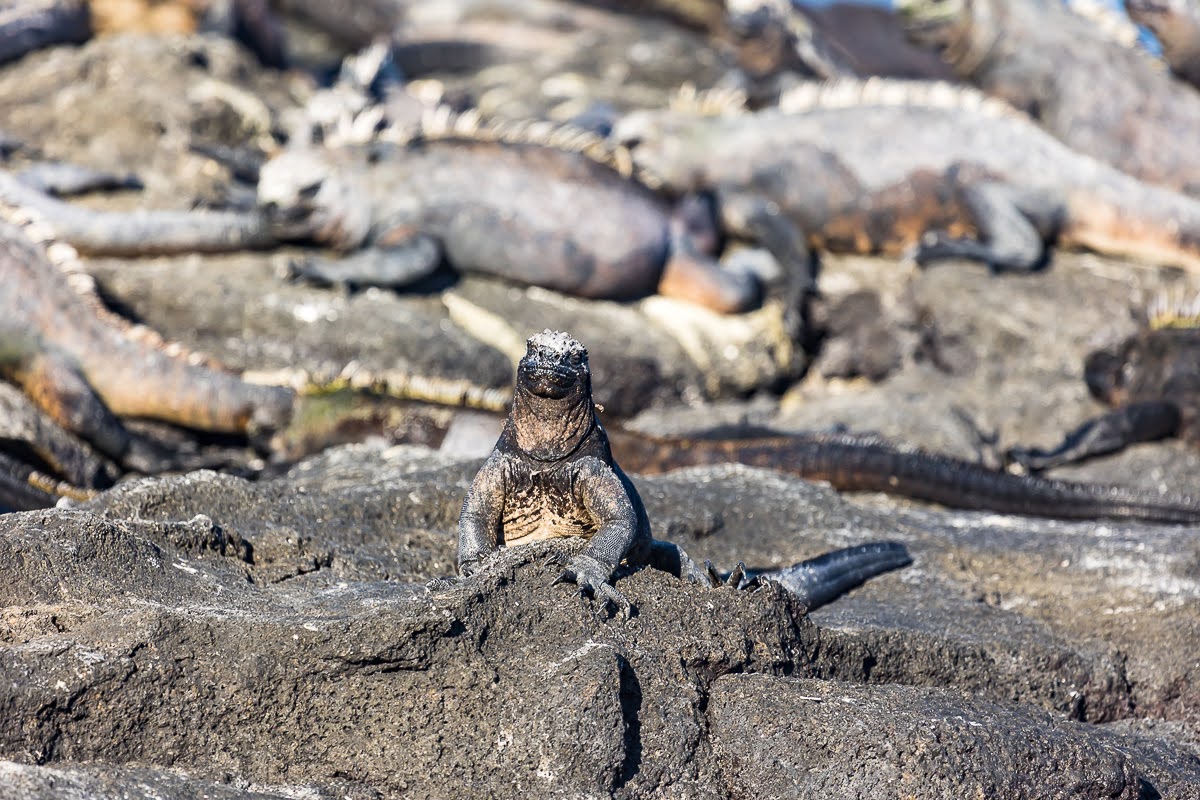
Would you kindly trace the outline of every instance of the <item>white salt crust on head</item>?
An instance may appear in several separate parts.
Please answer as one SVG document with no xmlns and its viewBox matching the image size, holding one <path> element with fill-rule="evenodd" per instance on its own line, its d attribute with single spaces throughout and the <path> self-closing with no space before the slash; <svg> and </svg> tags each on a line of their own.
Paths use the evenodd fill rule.
<svg viewBox="0 0 1200 800">
<path fill-rule="evenodd" d="M 587 357 L 587 350 L 579 341 L 567 333 L 545 329 L 540 333 L 536 334 L 528 339 L 527 344 L 530 348 L 548 351 L 558 355 L 565 356 L 576 354 Z"/>
</svg>

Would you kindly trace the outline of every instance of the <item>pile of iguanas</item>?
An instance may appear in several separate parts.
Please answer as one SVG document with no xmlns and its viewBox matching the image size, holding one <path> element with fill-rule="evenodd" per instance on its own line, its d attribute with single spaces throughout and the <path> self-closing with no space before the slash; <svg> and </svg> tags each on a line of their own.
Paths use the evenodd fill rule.
<svg viewBox="0 0 1200 800">
<path fill-rule="evenodd" d="M 755 308 L 767 294 L 783 296 L 797 341 L 805 336 L 806 305 L 817 292 L 816 260 L 822 251 L 879 254 L 916 260 L 970 259 L 998 270 L 1032 271 L 1047 264 L 1056 245 L 1192 270 L 1200 268 L 1200 202 L 1190 135 L 1200 121 L 1200 96 L 1137 52 L 1102 37 L 1068 11 L 1030 0 L 905 0 L 903 21 L 912 40 L 933 48 L 966 84 L 847 76 L 859 63 L 898 73 L 917 68 L 854 55 L 821 39 L 820 29 L 785 3 L 662 3 L 573 11 L 562 20 L 598 20 L 600 14 L 653 13 L 738 51 L 736 89 L 688 95 L 673 107 L 583 115 L 576 122 L 503 120 L 439 108 L 405 119 L 401 68 L 404 20 L 370 4 L 342 17 L 336 36 L 353 41 L 362 22 L 384 14 L 396 40 L 366 75 L 356 74 L 331 127 L 313 113 L 269 154 L 209 146 L 206 150 L 252 184 L 253 198 L 220 210 L 99 211 L 68 199 L 83 190 L 138 187 L 131 178 L 56 164 L 0 176 L 0 372 L 70 437 L 32 441 L 0 435 L 0 508 L 33 508 L 99 489 L 123 471 L 155 472 L 197 465 L 129 421 L 149 419 L 207 434 L 234 435 L 269 453 L 306 399 L 288 388 L 256 385 L 167 343 L 104 309 L 76 255 L 144 256 L 297 246 L 308 252 L 293 261 L 292 277 L 325 284 L 406 288 L 443 269 L 480 273 L 581 297 L 627 302 L 658 293 L 731 315 Z M 611 469 L 610 443 L 627 469 L 644 473 L 729 460 L 790 471 L 846 489 L 882 490 L 959 507 L 1077 518 L 1123 517 L 1192 524 L 1200 522 L 1200 500 L 1016 475 L 863 436 L 774 434 L 658 439 L 612 427 L 600 441 L 588 383 L 581 440 Z M 1031 472 L 1145 439 L 1193 432 L 1198 388 L 1195 327 L 1158 325 L 1086 364 L 1089 387 L 1117 408 L 1048 451 L 1013 447 L 1009 461 Z M 0 56 L 80 38 L 80 4 L 42 3 L 0 16 Z M 1130 12 L 1160 35 L 1170 67 L 1185 81 L 1195 68 L 1191 8 L 1184 0 L 1128 1 Z M 655 561 L 647 530 L 623 517 L 621 546 L 570 565 L 567 576 L 621 605 L 608 580 L 620 558 Z M 525 534 L 499 538 L 487 487 L 476 486 L 464 514 L 464 568 L 489 549 Z M 722 262 L 723 248 L 734 242 L 767 251 L 785 276 L 782 281 Z M 265 4 L 229 5 L 238 30 L 268 42 L 278 29 Z M 530 358 L 570 358 L 578 342 L 531 340 Z M 507 428 L 501 455 L 542 458 Z M 331 9 L 298 2 L 284 8 L 319 23 Z M 570 512 L 577 528 L 594 516 L 593 498 Z M 713 576 L 674 552 L 679 574 Z M 282 44 L 260 46 L 263 61 L 283 63 Z M 517 5 L 477 4 L 520 16 Z M 818 83 L 797 79 L 813 72 L 833 79 Z M 419 3 L 408 12 L 419 30 Z"/>
</svg>

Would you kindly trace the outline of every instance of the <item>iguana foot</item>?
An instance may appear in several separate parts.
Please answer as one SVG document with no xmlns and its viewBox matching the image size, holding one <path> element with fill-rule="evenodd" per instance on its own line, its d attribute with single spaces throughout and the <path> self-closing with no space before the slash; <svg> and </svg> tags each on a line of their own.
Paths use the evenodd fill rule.
<svg viewBox="0 0 1200 800">
<path fill-rule="evenodd" d="M 757 576 L 748 574 L 744 562 L 739 561 L 731 572 L 727 575 L 723 575 L 710 560 L 705 560 L 704 565 L 703 576 L 713 588 L 726 587 L 738 590 L 756 589 L 760 584 Z"/>
<path fill-rule="evenodd" d="M 552 582 L 551 586 L 568 581 L 576 583 L 582 593 L 590 594 L 595 598 L 611 604 L 619 610 L 624 618 L 628 619 L 632 612 L 632 604 L 608 582 L 610 571 L 607 566 L 591 556 L 581 553 L 571 559 L 562 573 Z"/>
</svg>

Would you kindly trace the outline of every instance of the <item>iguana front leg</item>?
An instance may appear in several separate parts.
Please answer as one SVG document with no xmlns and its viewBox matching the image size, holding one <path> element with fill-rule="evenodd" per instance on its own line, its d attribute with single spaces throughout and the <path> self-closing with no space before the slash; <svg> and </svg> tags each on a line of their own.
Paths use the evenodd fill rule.
<svg viewBox="0 0 1200 800">
<path fill-rule="evenodd" d="M 620 479 L 610 467 L 597 459 L 591 458 L 579 462 L 578 483 L 581 503 L 599 526 L 586 549 L 572 558 L 565 569 L 553 583 L 573 581 L 584 591 L 603 601 L 615 605 L 627 619 L 632 609 L 630 602 L 610 584 L 611 577 L 622 560 L 633 547 L 640 533 L 637 514 Z"/>
<path fill-rule="evenodd" d="M 783 213 L 777 204 L 763 198 L 741 192 L 722 190 L 719 194 L 722 225 L 728 233 L 754 242 L 767 250 L 780 265 L 786 277 L 786 310 L 784 322 L 789 335 L 797 340 L 804 334 L 807 325 L 809 303 L 817 294 L 816 278 L 817 268 L 815 258 L 807 244 L 805 232 Z"/>
<path fill-rule="evenodd" d="M 481 560 L 497 550 L 503 510 L 505 486 L 505 468 L 503 458 L 494 452 L 476 475 L 464 501 L 459 520 L 459 536 L 458 563 L 460 575 L 469 576 L 477 571 Z"/>
<path fill-rule="evenodd" d="M 1046 258 L 1045 238 L 1056 235 L 1061 209 L 1052 199 L 996 181 L 984 180 L 974 182 L 967 178 L 957 190 L 978 234 L 977 238 L 953 237 L 941 231 L 929 231 L 922 237 L 914 257 L 921 266 L 943 259 L 960 258 L 981 261 L 995 272 L 1029 272 L 1040 266 Z"/>
<path fill-rule="evenodd" d="M 1175 435 L 1181 424 L 1180 412 L 1176 404 L 1166 401 L 1146 401 L 1119 408 L 1087 421 L 1065 436 L 1063 442 L 1049 450 L 1015 447 L 1006 452 L 1007 458 L 1031 473 L 1118 451 L 1136 443 L 1156 440 Z"/>
<path fill-rule="evenodd" d="M 427 277 L 437 271 L 442 259 L 441 244 L 431 236 L 417 235 L 406 241 L 389 245 L 377 244 L 334 260 L 323 258 L 307 258 L 293 263 L 289 269 L 289 277 L 309 280 L 322 285 L 361 287 L 367 286 L 400 289 Z"/>
</svg>

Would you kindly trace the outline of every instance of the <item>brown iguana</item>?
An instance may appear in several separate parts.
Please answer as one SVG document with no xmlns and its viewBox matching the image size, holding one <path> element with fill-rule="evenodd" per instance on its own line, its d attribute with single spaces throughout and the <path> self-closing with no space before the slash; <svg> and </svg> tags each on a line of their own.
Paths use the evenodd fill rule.
<svg viewBox="0 0 1200 800">
<path fill-rule="evenodd" d="M 1124 5 L 1127 12 L 1134 21 L 1146 27 L 1155 37 L 1161 46 L 1162 54 L 1175 76 L 1195 87 L 1200 87 L 1200 4 L 1193 0 L 1125 0 Z"/>
<path fill-rule="evenodd" d="M 800 87 L 782 98 L 780 109 L 711 117 L 663 110 L 632 113 L 618 123 L 613 137 L 632 148 L 634 162 L 661 178 L 666 187 L 677 192 L 708 190 L 714 192 L 724 220 L 744 208 L 788 218 L 804 231 L 812 244 L 831 250 L 899 255 L 915 247 L 918 262 L 948 257 L 975 258 L 999 269 L 1028 270 L 1042 261 L 1046 241 L 1149 262 L 1200 269 L 1200 201 L 1134 179 L 1095 159 L 1073 151 L 1019 113 L 970 89 L 948 85 L 872 79 Z"/>
<path fill-rule="evenodd" d="M 480 569 L 485 558 L 499 549 L 547 539 L 578 537 L 588 540 L 586 548 L 572 558 L 556 582 L 571 581 L 603 602 L 612 604 L 629 616 L 630 602 L 612 586 L 613 576 L 623 561 L 632 567 L 650 565 L 694 582 L 717 586 L 724 582 L 741 589 L 760 577 L 780 583 L 811 609 L 825 603 L 877 574 L 912 563 L 904 547 L 896 542 L 877 542 L 839 550 L 790 567 L 750 576 L 741 563 L 724 579 L 709 562 L 699 567 L 677 545 L 652 539 L 649 518 L 634 485 L 613 459 L 593 402 L 586 348 L 567 334 L 547 330 L 528 339 L 528 350 L 518 365 L 512 409 L 494 451 L 477 474 L 466 497 L 459 521 L 459 569 L 466 576 Z"/>
<path fill-rule="evenodd" d="M 1111 411 L 1087 421 L 1065 436 L 1061 443 L 1049 449 L 1016 447 L 1005 453 L 1007 460 L 1031 471 L 1046 469 L 1117 451 L 1135 443 L 1176 436 L 1191 442 L 1200 442 L 1200 317 L 1195 303 L 1177 306 L 1164 301 L 1151 310 L 1149 325 L 1114 347 L 1094 351 L 1085 359 L 1084 376 L 1090 391 L 1097 399 L 1113 407 Z"/>
<path fill-rule="evenodd" d="M 704 197 L 686 197 L 677 207 L 630 174 L 627 153 L 586 132 L 538 124 L 481 126 L 476 118 L 433 115 L 417 134 L 391 144 L 288 149 L 263 165 L 258 186 L 259 202 L 282 219 L 304 220 L 318 243 L 347 254 L 337 261 L 319 261 L 298 267 L 301 275 L 325 282 L 402 287 L 430 274 L 444 261 L 458 270 L 479 272 L 589 298 L 632 299 L 657 292 L 726 312 L 742 311 L 758 304 L 761 290 L 754 274 L 720 268 L 711 255 L 718 236 Z M 807 270 L 807 254 L 789 251 L 786 236 L 758 236 L 779 222 L 766 213 L 739 219 L 737 233 L 762 240 L 784 264 Z"/>
<path fill-rule="evenodd" d="M 154 472 L 156 453 L 134 438 L 117 416 L 154 419 L 202 431 L 243 434 L 269 433 L 287 424 L 292 412 L 293 392 L 286 388 L 253 385 L 185 353 L 176 354 L 149 330 L 137 329 L 105 310 L 95 295 L 90 277 L 76 269 L 74 250 L 57 241 L 22 208 L 0 206 L 0 298 L 0 375 L 16 382 L 32 400 L 56 422 L 87 440 L 101 453 L 136 469 Z"/>
<path fill-rule="evenodd" d="M 1075 150 L 1096 157 L 1137 178 L 1191 193 L 1200 191 L 1200 161 L 1196 160 L 1191 138 L 1200 127 L 1200 93 L 1170 78 L 1144 53 L 1109 40 L 1089 22 L 1065 9 L 1061 3 L 1041 0 L 902 0 L 898 5 L 907 18 L 912 38 L 939 50 L 961 78 L 1029 113 L 1045 128 Z"/>
</svg>

